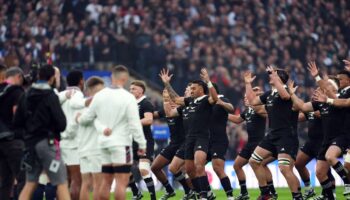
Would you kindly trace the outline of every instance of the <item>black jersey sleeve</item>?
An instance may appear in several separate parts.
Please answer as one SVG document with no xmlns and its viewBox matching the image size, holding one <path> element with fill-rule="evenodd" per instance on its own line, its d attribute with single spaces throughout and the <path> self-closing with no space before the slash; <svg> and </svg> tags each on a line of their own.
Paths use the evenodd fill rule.
<svg viewBox="0 0 350 200">
<path fill-rule="evenodd" d="M 312 102 L 312 106 L 314 111 L 320 110 L 320 107 L 319 102 Z"/>
<path fill-rule="evenodd" d="M 177 106 L 177 111 L 180 116 L 181 116 L 183 112 L 182 112 L 184 107 L 182 106 L 178 107 Z"/>
<path fill-rule="evenodd" d="M 192 98 L 190 97 L 186 97 L 185 99 L 184 97 L 184 102 L 186 106 L 188 106 L 192 100 Z"/>
<path fill-rule="evenodd" d="M 165 112 L 163 108 L 162 107 L 159 111 L 158 109 L 158 114 L 159 118 L 165 118 L 166 116 Z"/>
<path fill-rule="evenodd" d="M 268 91 L 266 92 L 260 96 L 259 95 L 260 101 L 264 104 L 266 104 L 267 100 L 267 98 L 271 93 L 271 91 Z"/>
<path fill-rule="evenodd" d="M 246 116 L 247 110 L 246 108 L 240 115 L 241 118 L 245 121 L 246 120 Z"/>
<path fill-rule="evenodd" d="M 144 114 L 145 113 L 149 112 L 152 113 L 154 112 L 154 107 L 149 101 L 145 101 L 143 107 Z"/>
</svg>

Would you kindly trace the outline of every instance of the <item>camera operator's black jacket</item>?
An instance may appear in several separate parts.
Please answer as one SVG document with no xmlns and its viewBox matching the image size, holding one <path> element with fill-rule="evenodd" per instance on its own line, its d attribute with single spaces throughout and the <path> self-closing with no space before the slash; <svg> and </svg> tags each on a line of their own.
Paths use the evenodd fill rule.
<svg viewBox="0 0 350 200">
<path fill-rule="evenodd" d="M 58 97 L 47 83 L 37 83 L 32 86 L 22 97 L 18 105 L 18 108 L 14 118 L 14 122 L 15 126 L 25 129 L 24 138 L 26 146 L 32 146 L 41 140 L 46 138 L 53 137 L 59 140 L 60 132 L 64 131 L 66 127 L 66 118 L 60 105 Z"/>
</svg>

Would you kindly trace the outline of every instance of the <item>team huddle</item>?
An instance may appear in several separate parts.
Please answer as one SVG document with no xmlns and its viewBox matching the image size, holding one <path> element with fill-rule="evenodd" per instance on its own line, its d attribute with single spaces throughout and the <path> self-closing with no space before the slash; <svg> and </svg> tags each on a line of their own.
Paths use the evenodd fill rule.
<svg viewBox="0 0 350 200">
<path fill-rule="evenodd" d="M 170 83 L 173 75 L 169 74 L 169 70 L 162 70 L 159 75 L 164 84 L 163 97 L 163 107 L 157 111 L 145 95 L 146 87 L 144 82 L 138 80 L 131 82 L 129 93 L 125 88 L 129 78 L 128 70 L 123 66 L 117 66 L 112 69 L 111 86 L 106 88 L 103 78 L 93 76 L 84 82 L 82 71 L 70 71 L 67 76 L 67 90 L 60 92 L 53 92 L 51 88 L 57 80 L 58 69 L 46 64 L 39 72 L 39 81 L 33 84 L 20 101 L 14 119 L 14 125 L 29 129 L 25 135 L 25 145 L 34 147 L 36 161 L 29 163 L 26 173 L 26 183 L 19 199 L 30 199 L 41 176 L 48 176 L 47 180 L 57 187 L 58 199 L 90 199 L 89 191 L 93 191 L 93 199 L 109 200 L 113 181 L 115 180 L 114 199 L 126 199 L 126 191 L 129 186 L 135 200 L 142 199 L 143 195 L 132 174 L 139 173 L 146 184 L 152 200 L 156 199 L 155 187 L 152 177 L 152 172 L 162 184 L 167 192 L 159 198 L 165 200 L 177 195 L 163 170 L 166 166 L 183 188 L 184 192 L 182 199 L 216 199 L 215 194 L 211 190 L 204 166 L 211 161 L 215 172 L 219 178 L 228 199 L 245 200 L 250 199 L 246 184 L 246 177 L 242 167 L 249 163 L 256 175 L 261 193 L 258 199 L 262 200 L 277 199 L 278 195 L 273 184 L 272 175 L 267 165 L 277 159 L 279 168 L 286 180 L 293 200 L 308 199 L 335 199 L 335 180 L 331 172 L 332 167 L 344 182 L 344 197 L 350 200 L 350 182 L 348 170 L 350 170 L 350 155 L 347 151 L 350 143 L 350 72 L 345 70 L 338 73 L 334 76 L 321 76 L 315 63 L 311 62 L 307 67 L 319 87 L 315 90 L 310 102 L 305 102 L 295 95 L 297 88 L 285 70 L 271 67 L 266 67 L 271 88 L 268 92 L 252 85 L 255 78 L 249 71 L 244 74 L 245 88 L 245 110 L 239 115 L 234 115 L 234 107 L 221 93 L 216 84 L 211 82 L 206 68 L 201 70 L 200 79 L 189 82 L 183 96 L 176 93 Z M 226 132 L 227 121 L 235 123 L 247 122 L 248 142 L 236 158 L 233 166 L 240 184 L 240 195 L 234 198 L 231 182 L 224 170 L 226 152 L 229 144 Z M 154 158 L 154 141 L 151 129 L 154 119 L 166 119 L 170 132 L 170 140 L 168 145 Z M 307 162 L 317 158 L 316 175 L 322 187 L 322 194 L 317 196 L 310 183 L 310 175 L 306 167 Z M 298 122 L 308 121 L 308 140 L 300 149 L 297 132 Z M 303 193 L 298 178 L 293 170 L 295 166 L 305 186 Z M 46 97 L 34 106 L 29 102 Z M 345 154 L 344 165 L 337 158 Z M 43 131 L 40 127 L 47 126 L 53 128 Z M 36 118 L 43 120 L 44 125 L 37 123 Z"/>
</svg>

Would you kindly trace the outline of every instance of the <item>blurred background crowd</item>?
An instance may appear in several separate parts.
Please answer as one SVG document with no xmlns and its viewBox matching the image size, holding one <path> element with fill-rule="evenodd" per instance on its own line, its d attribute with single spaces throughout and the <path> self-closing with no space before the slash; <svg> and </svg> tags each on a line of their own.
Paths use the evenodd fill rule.
<svg viewBox="0 0 350 200">
<path fill-rule="evenodd" d="M 273 65 L 287 70 L 300 89 L 298 94 L 306 100 L 313 90 L 314 82 L 306 69 L 307 61 L 315 60 L 321 70 L 330 74 L 343 68 L 342 59 L 350 59 L 350 1 L 344 0 L 166 0 L 0 0 L 0 63 L 9 66 L 20 66 L 25 72 L 29 72 L 32 65 L 46 60 L 46 53 L 50 52 L 54 64 L 62 69 L 78 68 L 83 70 L 102 69 L 114 64 L 124 64 L 146 78 L 148 82 L 161 86 L 158 74 L 161 68 L 168 67 L 175 75 L 172 82 L 175 89 L 182 94 L 185 86 L 189 81 L 198 78 L 200 68 L 204 66 L 208 68 L 213 81 L 218 83 L 222 93 L 228 97 L 236 108 L 238 114 L 243 108 L 244 84 L 242 73 L 247 70 L 252 70 L 257 76 L 255 83 L 265 90 L 269 88 L 265 69 L 267 65 Z M 228 128 L 230 143 L 228 158 L 232 159 L 247 139 L 244 127 L 230 124 Z M 303 125 L 299 133 L 305 135 Z"/>
</svg>

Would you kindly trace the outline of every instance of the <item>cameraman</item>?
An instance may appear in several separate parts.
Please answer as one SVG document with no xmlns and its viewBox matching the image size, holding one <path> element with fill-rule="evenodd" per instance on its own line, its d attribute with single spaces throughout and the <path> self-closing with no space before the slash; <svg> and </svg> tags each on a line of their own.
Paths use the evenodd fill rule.
<svg viewBox="0 0 350 200">
<path fill-rule="evenodd" d="M 20 68 L 16 67 L 12 67 L 7 69 L 5 73 L 5 79 L 0 84 L 0 200 L 6 200 L 10 199 L 10 195 L 12 187 L 16 177 L 18 184 L 18 193 L 24 185 L 24 174 L 20 172 L 20 164 L 23 153 L 24 145 L 23 141 L 21 139 L 21 135 L 19 131 L 15 127 L 12 121 L 15 110 L 16 110 L 17 104 L 24 91 L 22 87 L 23 81 L 23 72 Z"/>
<path fill-rule="evenodd" d="M 66 119 L 61 107 L 57 96 L 54 92 L 52 88 L 55 82 L 55 71 L 52 65 L 44 65 L 38 70 L 39 80 L 30 87 L 28 91 L 20 101 L 18 107 L 14 120 L 15 125 L 25 129 L 24 139 L 26 150 L 26 154 L 24 157 L 24 163 L 26 167 L 26 184 L 20 195 L 20 200 L 30 200 L 33 193 L 38 183 L 39 176 L 43 170 L 46 172 L 52 185 L 57 185 L 57 193 L 58 199 L 70 200 L 66 177 L 67 177 L 66 169 L 59 155 L 59 148 L 55 140 L 59 140 L 59 133 L 65 129 L 66 125 Z"/>
</svg>

